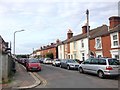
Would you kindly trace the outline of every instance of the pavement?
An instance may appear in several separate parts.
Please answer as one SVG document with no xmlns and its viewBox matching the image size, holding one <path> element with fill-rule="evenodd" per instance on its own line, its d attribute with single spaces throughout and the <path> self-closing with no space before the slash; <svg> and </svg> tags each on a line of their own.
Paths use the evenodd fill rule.
<svg viewBox="0 0 120 90">
<path fill-rule="evenodd" d="M 24 66 L 16 62 L 16 72 L 14 76 L 13 77 L 11 82 L 7 84 L 2 84 L 2 90 L 17 90 L 33 88 L 41 84 L 41 80 L 37 77 L 37 75 L 31 72 L 27 72 Z"/>
</svg>

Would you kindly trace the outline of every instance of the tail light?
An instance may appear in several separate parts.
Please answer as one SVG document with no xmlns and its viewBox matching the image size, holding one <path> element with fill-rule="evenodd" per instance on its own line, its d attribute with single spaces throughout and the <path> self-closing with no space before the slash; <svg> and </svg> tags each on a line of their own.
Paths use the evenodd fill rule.
<svg viewBox="0 0 120 90">
<path fill-rule="evenodd" d="M 106 70 L 112 70 L 114 69 L 110 66 L 108 66 L 107 65 Z"/>
</svg>

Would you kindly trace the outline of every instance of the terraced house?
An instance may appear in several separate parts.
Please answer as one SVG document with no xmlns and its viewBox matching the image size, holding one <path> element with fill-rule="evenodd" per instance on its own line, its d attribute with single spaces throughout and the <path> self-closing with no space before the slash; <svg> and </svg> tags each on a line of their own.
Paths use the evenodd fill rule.
<svg viewBox="0 0 120 90">
<path fill-rule="evenodd" d="M 67 35 L 67 39 L 61 42 L 58 46 L 58 58 L 63 59 L 69 58 L 70 59 L 78 59 L 82 61 L 87 59 L 88 57 L 88 49 L 90 49 L 90 55 L 94 56 L 95 57 L 110 57 L 120 59 L 120 17 L 116 16 L 114 16 L 109 18 L 110 22 L 110 26 L 104 25 L 101 26 L 96 28 L 89 31 L 90 39 L 88 42 L 87 33 L 87 27 L 86 25 L 82 27 L 82 33 L 75 36 L 73 36 L 73 34 L 71 30 L 68 31 Z"/>
<path fill-rule="evenodd" d="M 91 36 L 90 41 L 90 49 L 94 54 L 96 57 L 109 57 L 116 58 L 120 60 L 120 17 L 116 16 L 112 16 L 114 17 L 110 17 L 109 20 L 109 26 L 105 25 L 104 26 L 103 28 L 98 28 L 100 29 L 96 31 L 99 31 L 97 32 L 93 35 Z"/>
<path fill-rule="evenodd" d="M 58 47 L 57 46 L 60 41 L 59 40 L 58 38 L 56 41 L 56 43 L 51 43 L 50 45 L 42 46 L 41 45 L 40 49 L 38 49 L 33 52 L 33 56 L 36 57 L 40 57 L 45 58 L 47 54 L 53 54 L 53 58 L 58 58 Z"/>
</svg>

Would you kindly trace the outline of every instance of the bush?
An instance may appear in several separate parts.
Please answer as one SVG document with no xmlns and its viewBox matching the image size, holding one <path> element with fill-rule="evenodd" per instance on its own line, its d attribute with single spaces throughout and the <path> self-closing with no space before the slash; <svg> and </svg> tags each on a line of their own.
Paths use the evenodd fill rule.
<svg viewBox="0 0 120 90">
<path fill-rule="evenodd" d="M 46 58 L 50 58 L 53 59 L 54 57 L 53 53 L 47 53 L 46 56 Z"/>
</svg>

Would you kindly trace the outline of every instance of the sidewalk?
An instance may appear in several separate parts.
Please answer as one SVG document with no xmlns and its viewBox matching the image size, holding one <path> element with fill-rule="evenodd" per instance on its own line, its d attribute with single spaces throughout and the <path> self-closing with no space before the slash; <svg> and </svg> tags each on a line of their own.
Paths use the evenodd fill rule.
<svg viewBox="0 0 120 90">
<path fill-rule="evenodd" d="M 31 88 L 37 86 L 39 83 L 40 85 L 40 80 L 34 75 L 30 72 L 27 72 L 25 68 L 20 64 L 16 62 L 16 72 L 14 77 L 13 78 L 12 82 L 8 84 L 2 85 L 2 90 L 6 90 L 11 89 L 9 90 L 14 89 L 14 90 L 18 89 Z"/>
</svg>

